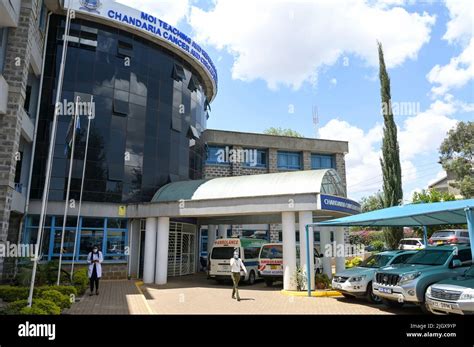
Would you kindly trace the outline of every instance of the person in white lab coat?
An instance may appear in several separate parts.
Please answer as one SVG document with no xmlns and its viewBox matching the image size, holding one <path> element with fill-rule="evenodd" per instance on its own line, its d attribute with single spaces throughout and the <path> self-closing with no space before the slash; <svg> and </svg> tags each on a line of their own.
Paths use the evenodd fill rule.
<svg viewBox="0 0 474 347">
<path fill-rule="evenodd" d="M 88 275 L 90 283 L 90 296 L 93 295 L 94 287 L 95 285 L 95 291 L 96 295 L 99 295 L 99 280 L 102 275 L 102 271 L 101 264 L 103 261 L 103 256 L 101 251 L 99 251 L 98 246 L 94 246 L 92 250 L 88 255 L 87 260 L 89 264 L 88 271 Z"/>
<path fill-rule="evenodd" d="M 240 298 L 238 290 L 238 284 L 240 280 L 240 274 L 241 268 L 244 272 L 246 276 L 247 274 L 247 270 L 243 262 L 239 257 L 239 254 L 237 250 L 235 250 L 233 256 L 234 257 L 230 259 L 231 275 L 233 283 L 233 287 L 232 296 L 233 299 L 237 298 L 237 301 L 240 301 Z"/>
</svg>

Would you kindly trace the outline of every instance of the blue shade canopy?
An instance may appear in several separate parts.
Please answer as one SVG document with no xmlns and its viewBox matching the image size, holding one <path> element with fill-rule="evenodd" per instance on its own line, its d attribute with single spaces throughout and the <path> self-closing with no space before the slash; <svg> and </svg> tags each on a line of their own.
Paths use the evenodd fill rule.
<svg viewBox="0 0 474 347">
<path fill-rule="evenodd" d="M 443 202 L 429 203 L 410 204 L 382 209 L 318 223 L 316 225 L 325 226 L 423 226 L 453 224 L 466 224 L 466 216 L 465 209 L 468 208 L 474 209 L 474 199 L 467 199 L 465 200 L 460 200 Z"/>
</svg>

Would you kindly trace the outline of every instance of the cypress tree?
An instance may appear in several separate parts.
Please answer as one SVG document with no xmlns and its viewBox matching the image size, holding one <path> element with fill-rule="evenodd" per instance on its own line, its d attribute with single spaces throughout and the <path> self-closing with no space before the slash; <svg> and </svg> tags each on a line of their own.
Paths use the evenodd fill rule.
<svg viewBox="0 0 474 347">
<path fill-rule="evenodd" d="M 402 203 L 403 199 L 403 195 L 401 175 L 401 170 L 399 150 L 399 146 L 397 138 L 397 128 L 393 116 L 391 104 L 390 79 L 387 73 L 383 55 L 382 44 L 378 41 L 379 67 L 379 75 L 381 86 L 381 97 L 384 122 L 382 149 L 382 157 L 380 160 L 383 177 L 383 191 L 384 207 L 396 206 Z M 384 229 L 384 235 L 387 246 L 393 249 L 397 248 L 400 239 L 403 238 L 403 227 L 393 227 Z"/>
</svg>

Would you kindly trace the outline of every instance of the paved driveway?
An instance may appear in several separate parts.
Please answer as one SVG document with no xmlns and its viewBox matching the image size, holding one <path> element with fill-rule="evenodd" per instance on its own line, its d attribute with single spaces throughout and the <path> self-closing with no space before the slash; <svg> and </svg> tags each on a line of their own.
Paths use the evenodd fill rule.
<svg viewBox="0 0 474 347">
<path fill-rule="evenodd" d="M 188 276 L 169 278 L 167 284 L 163 286 L 147 285 L 143 288 L 146 293 L 148 304 L 153 312 L 159 314 L 290 314 L 415 314 L 420 313 L 419 307 L 409 306 L 399 309 L 390 309 L 380 305 L 372 305 L 363 300 L 351 300 L 340 297 L 299 297 L 282 295 L 280 287 L 267 288 L 262 282 L 254 285 L 241 285 L 239 290 L 242 301 L 238 302 L 231 298 L 232 288 L 231 284 L 218 284 L 212 280 L 207 280 L 205 275 L 197 274 Z"/>
</svg>

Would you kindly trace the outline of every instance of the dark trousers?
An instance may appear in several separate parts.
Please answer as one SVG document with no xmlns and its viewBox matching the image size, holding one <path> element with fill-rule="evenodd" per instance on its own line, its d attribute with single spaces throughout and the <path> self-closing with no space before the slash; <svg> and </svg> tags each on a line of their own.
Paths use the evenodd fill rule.
<svg viewBox="0 0 474 347">
<path fill-rule="evenodd" d="M 239 301 L 240 299 L 240 298 L 238 290 L 238 284 L 240 280 L 240 273 L 235 273 L 233 272 L 231 273 L 233 284 L 232 298 L 235 298 L 235 295 Z"/>
<path fill-rule="evenodd" d="M 94 263 L 94 267 L 93 270 L 92 275 L 90 278 L 90 290 L 92 294 L 95 285 L 95 288 L 96 292 L 98 291 L 99 287 L 99 277 L 97 277 L 97 273 L 96 268 Z"/>
</svg>

